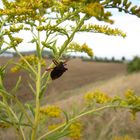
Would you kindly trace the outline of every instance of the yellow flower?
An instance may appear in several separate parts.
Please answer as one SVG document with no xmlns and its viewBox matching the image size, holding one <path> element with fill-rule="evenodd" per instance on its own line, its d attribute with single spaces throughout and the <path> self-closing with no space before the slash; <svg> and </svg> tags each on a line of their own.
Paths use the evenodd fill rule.
<svg viewBox="0 0 140 140">
<path fill-rule="evenodd" d="M 135 120 L 136 118 L 137 111 L 138 113 L 140 110 L 139 108 L 140 104 L 140 96 L 137 96 L 134 91 L 129 89 L 129 91 L 128 89 L 125 93 L 125 96 L 126 100 L 124 101 L 128 104 L 126 105 L 132 106 L 134 107 L 130 109 L 131 115 L 132 115 L 132 119 Z"/>
<path fill-rule="evenodd" d="M 90 49 L 86 43 L 84 43 L 81 47 L 82 52 L 86 52 L 90 57 L 93 57 L 93 52 L 91 48 Z"/>
<path fill-rule="evenodd" d="M 128 99 L 132 97 L 133 95 L 134 97 L 134 91 L 130 89 L 128 89 L 125 93 L 125 97 Z"/>
<path fill-rule="evenodd" d="M 23 58 L 20 58 L 18 64 L 20 65 L 16 65 L 16 66 L 11 68 L 12 73 L 13 72 L 16 72 L 20 70 L 21 70 L 22 66 L 23 67 L 27 68 L 28 66 L 26 62 L 25 61 L 25 60 L 31 65 L 35 67 L 36 67 L 39 60 L 37 59 L 39 58 L 34 55 L 26 55 L 28 56 L 24 56 L 24 60 Z M 45 67 L 46 65 L 46 63 L 44 59 L 41 59 L 41 65 Z"/>
<path fill-rule="evenodd" d="M 81 134 L 82 128 L 82 124 L 79 122 L 75 122 L 73 123 L 69 126 L 69 130 L 70 132 L 69 137 L 76 140 L 80 139 L 82 135 Z"/>
<path fill-rule="evenodd" d="M 124 136 L 116 136 L 111 140 L 136 140 L 134 138 L 129 136 L 130 135 L 126 135 Z"/>
<path fill-rule="evenodd" d="M 61 115 L 62 111 L 58 106 L 52 105 L 48 105 L 50 106 L 42 107 L 41 106 L 40 111 L 41 113 L 50 117 L 54 117 L 54 118 L 62 116 Z"/>
<path fill-rule="evenodd" d="M 80 3 L 78 2 L 83 2 L 85 0 L 62 0 L 62 2 L 64 5 L 68 5 L 74 2 Z"/>
<path fill-rule="evenodd" d="M 91 3 L 86 5 L 85 10 L 85 12 L 91 16 L 100 17 L 102 17 L 104 13 L 104 10 L 101 4 L 97 2 L 93 3 Z"/>
<path fill-rule="evenodd" d="M 68 46 L 68 48 L 67 49 L 71 51 L 80 52 L 88 53 L 86 54 L 91 57 L 93 56 L 93 52 L 91 48 L 89 48 L 89 46 L 85 43 L 82 45 L 77 44 L 79 43 L 73 42 Z"/>
<path fill-rule="evenodd" d="M 52 124 L 54 125 L 49 125 L 48 128 L 49 131 L 53 130 L 60 126 L 62 124 Z"/>
<path fill-rule="evenodd" d="M 107 94 L 98 90 L 94 90 L 96 91 L 86 93 L 84 97 L 87 103 L 93 103 L 91 102 L 96 101 L 96 103 L 100 103 L 101 104 L 109 102 L 111 99 Z"/>
<path fill-rule="evenodd" d="M 15 73 L 19 71 L 20 68 L 17 66 L 11 68 L 11 72 Z"/>
</svg>

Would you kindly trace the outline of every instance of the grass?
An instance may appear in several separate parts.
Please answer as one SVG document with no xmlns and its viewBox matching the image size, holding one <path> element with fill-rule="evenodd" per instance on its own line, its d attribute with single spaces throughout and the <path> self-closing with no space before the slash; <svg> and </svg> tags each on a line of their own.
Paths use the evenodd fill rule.
<svg viewBox="0 0 140 140">
<path fill-rule="evenodd" d="M 117 111 L 111 110 L 107 110 L 97 116 L 91 115 L 86 116 L 88 117 L 83 118 L 83 123 L 87 125 L 85 125 L 84 138 L 86 140 L 111 140 L 112 138 L 113 137 L 121 135 L 123 136 L 125 135 L 129 135 L 135 138 L 136 139 L 140 139 L 140 121 L 139 119 L 140 115 L 139 113 L 136 120 L 132 120 L 129 111 L 127 111 L 122 109 Z M 67 110 L 70 110 L 74 105 L 78 108 L 83 104 L 83 100 L 82 100 L 85 89 L 90 90 L 100 89 L 101 90 L 107 93 L 111 96 L 119 95 L 122 96 L 127 89 L 131 89 L 135 90 L 138 95 L 140 95 L 140 89 L 139 87 L 140 83 L 140 79 L 137 77 L 140 77 L 140 73 L 135 73 L 135 74 L 120 76 L 111 79 L 103 82 L 99 82 L 91 84 L 85 87 L 80 88 L 79 91 L 77 90 L 79 89 L 72 91 L 77 93 L 80 92 L 78 95 L 72 96 L 64 100 L 58 102 L 56 103 Z M 84 91 L 83 93 L 80 91 Z"/>
</svg>

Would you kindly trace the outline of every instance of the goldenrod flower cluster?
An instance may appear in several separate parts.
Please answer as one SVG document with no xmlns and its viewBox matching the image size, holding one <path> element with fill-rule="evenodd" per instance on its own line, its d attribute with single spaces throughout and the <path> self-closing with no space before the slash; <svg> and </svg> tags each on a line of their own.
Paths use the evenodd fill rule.
<svg viewBox="0 0 140 140">
<path fill-rule="evenodd" d="M 93 57 L 93 52 L 91 48 L 90 49 L 86 43 L 84 43 L 81 47 L 81 51 L 84 52 L 85 52 L 91 57 Z"/>
<path fill-rule="evenodd" d="M 48 24 L 44 26 L 38 26 L 37 29 L 39 31 L 41 31 L 46 30 L 44 31 L 50 30 L 64 34 L 68 34 L 67 33 L 64 28 L 53 25 Z"/>
<path fill-rule="evenodd" d="M 80 139 L 82 135 L 82 124 L 79 122 L 74 122 L 69 126 L 68 130 L 69 128 L 70 134 L 68 136 L 73 139 L 76 140 Z"/>
<path fill-rule="evenodd" d="M 13 72 L 14 73 L 19 71 L 20 69 L 20 67 L 18 66 L 13 67 L 11 68 L 11 72 Z"/>
<path fill-rule="evenodd" d="M 137 96 L 134 91 L 129 89 L 129 91 L 128 89 L 125 93 L 125 99 L 126 97 L 125 103 L 130 106 L 134 106 L 130 109 L 132 111 L 130 111 L 132 114 L 133 119 L 135 119 L 136 115 L 136 113 L 140 111 L 140 96 Z"/>
<path fill-rule="evenodd" d="M 60 1 L 65 5 L 68 5 L 74 2 L 83 2 L 85 0 L 64 0 Z"/>
<path fill-rule="evenodd" d="M 60 126 L 62 124 L 51 124 L 53 125 L 49 125 L 48 128 L 49 131 L 53 130 Z"/>
<path fill-rule="evenodd" d="M 68 51 L 71 50 L 69 51 L 82 52 L 87 53 L 88 56 L 93 57 L 93 52 L 91 48 L 90 49 L 86 43 L 82 44 L 84 45 L 78 45 L 80 44 L 74 42 L 70 44 L 67 49 Z"/>
<path fill-rule="evenodd" d="M 103 7 L 100 3 L 96 2 L 94 3 L 90 3 L 85 6 L 85 12 L 91 16 L 98 17 L 102 17 L 104 13 L 104 11 Z"/>
<path fill-rule="evenodd" d="M 121 31 L 122 30 L 116 29 L 118 28 L 113 29 L 106 25 L 105 26 L 101 25 L 98 25 L 94 24 L 96 25 L 90 24 L 86 25 L 83 25 L 79 31 L 85 31 L 97 33 L 103 33 L 109 35 L 119 36 L 126 37 L 126 34 Z"/>
<path fill-rule="evenodd" d="M 85 4 L 85 6 L 83 8 L 82 12 L 87 13 L 89 16 L 97 18 L 99 20 L 100 20 L 111 23 L 112 25 L 113 22 L 114 21 L 108 18 L 111 16 L 111 13 L 107 11 L 106 13 L 104 10 L 104 9 L 103 5 L 96 1 L 95 2 L 91 2 L 87 4 Z"/>
<path fill-rule="evenodd" d="M 13 25 L 11 26 L 10 27 L 10 32 L 18 32 L 23 29 L 23 24 L 22 24 L 18 26 Z"/>
<path fill-rule="evenodd" d="M 84 97 L 86 101 L 86 103 L 91 104 L 89 103 L 95 102 L 100 104 L 107 103 L 111 101 L 111 98 L 105 93 L 98 90 L 94 90 L 96 91 L 86 93 Z"/>
<path fill-rule="evenodd" d="M 16 72 L 25 67 L 28 67 L 27 62 L 26 64 L 25 60 L 31 65 L 35 67 L 37 65 L 38 61 L 38 57 L 37 57 L 34 55 L 27 55 L 29 56 L 24 56 L 24 59 L 22 58 L 21 57 L 18 63 L 19 65 L 14 66 L 16 67 L 11 68 L 12 73 L 13 72 Z M 44 59 L 41 60 L 41 65 L 44 66 L 46 66 L 46 63 Z"/>
<path fill-rule="evenodd" d="M 13 38 L 9 38 L 11 39 L 11 44 L 10 42 L 11 47 L 15 47 L 19 44 L 22 43 L 23 39 L 18 37 L 11 37 Z"/>
<path fill-rule="evenodd" d="M 2 10 L 1 8 L 0 13 L 0 15 L 7 15 L 11 16 L 16 15 L 25 15 L 31 13 L 29 14 L 34 13 L 32 10 L 33 9 L 27 9 L 23 7 L 24 8 L 19 8 L 15 9 L 17 8 L 7 9 Z"/>
<path fill-rule="evenodd" d="M 53 0 L 19 0 L 10 2 L 6 0 L 3 0 L 2 2 L 4 6 L 4 9 L 0 9 L 0 15 L 5 15 L 9 17 L 8 21 L 9 20 L 10 21 L 14 20 L 15 21 L 20 21 L 30 19 L 36 20 L 36 19 L 38 20 L 40 16 L 40 14 L 38 14 L 37 10 L 42 9 L 42 11 L 44 7 L 45 11 L 47 7 L 48 8 L 52 6 L 53 2 Z M 45 15 L 45 12 L 44 13 Z"/>
<path fill-rule="evenodd" d="M 126 136 L 116 136 L 111 140 L 136 140 L 134 138 L 128 135 L 124 135 Z"/>
<path fill-rule="evenodd" d="M 52 118 L 60 117 L 62 112 L 62 111 L 58 106 L 52 105 L 48 105 L 50 106 L 42 107 L 40 109 L 40 113 L 41 113 L 49 117 L 54 117 Z"/>
</svg>

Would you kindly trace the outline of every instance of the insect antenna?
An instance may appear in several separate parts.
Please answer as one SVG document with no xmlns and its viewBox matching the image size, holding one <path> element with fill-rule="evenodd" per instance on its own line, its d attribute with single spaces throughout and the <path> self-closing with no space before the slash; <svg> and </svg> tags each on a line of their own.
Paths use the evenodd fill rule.
<svg viewBox="0 0 140 140">
<path fill-rule="evenodd" d="M 70 60 L 68 59 L 66 59 L 63 63 L 64 66 L 68 64 L 65 64 Z"/>
</svg>

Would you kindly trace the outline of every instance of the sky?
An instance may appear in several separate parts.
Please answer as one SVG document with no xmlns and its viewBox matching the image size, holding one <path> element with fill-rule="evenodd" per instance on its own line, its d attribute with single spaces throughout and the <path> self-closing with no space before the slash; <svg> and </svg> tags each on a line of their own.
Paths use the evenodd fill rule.
<svg viewBox="0 0 140 140">
<path fill-rule="evenodd" d="M 120 37 L 108 36 L 103 34 L 91 33 L 87 33 L 77 34 L 73 40 L 81 44 L 86 43 L 89 47 L 93 49 L 94 55 L 100 57 L 106 57 L 110 58 L 115 57 L 116 59 L 120 59 L 124 56 L 127 59 L 131 59 L 135 56 L 137 55 L 140 56 L 140 18 L 128 14 L 120 13 L 116 10 L 111 10 L 113 14 L 114 15 L 110 18 L 116 22 L 114 24 L 109 27 L 115 28 L 119 28 L 120 29 L 127 34 L 127 37 L 125 38 Z M 23 44 L 24 47 L 21 47 L 20 50 L 24 51 L 31 50 L 32 48 L 31 44 L 26 47 L 25 48 L 25 44 Z M 106 25 L 106 23 L 102 22 L 98 22 L 97 20 L 93 19 L 89 21 L 89 23 Z M 129 0 L 136 4 L 140 6 L 140 0 Z M 23 33 L 21 36 L 25 37 L 25 35 L 27 39 L 31 37 L 27 34 Z M 0 1 L 0 8 L 1 6 L 1 0 Z M 61 39 L 58 41 L 61 42 Z"/>
<path fill-rule="evenodd" d="M 119 59 L 123 56 L 124 56 L 128 59 L 130 59 L 135 56 L 138 55 L 140 56 L 140 18 L 138 18 L 135 16 L 130 15 L 126 14 L 115 14 L 112 18 L 115 22 L 114 24 L 109 27 L 116 28 L 118 28 L 122 30 L 122 31 L 126 33 L 126 38 L 110 36 L 102 34 L 93 33 L 89 33 L 84 35 L 78 35 L 76 36 L 76 40 L 80 42 L 85 42 L 92 48 L 94 53 L 96 56 L 107 57 L 112 57 L 119 58 Z M 93 20 L 92 19 L 91 23 L 100 24 L 104 25 L 106 23 L 98 23 L 97 21 Z"/>
</svg>

